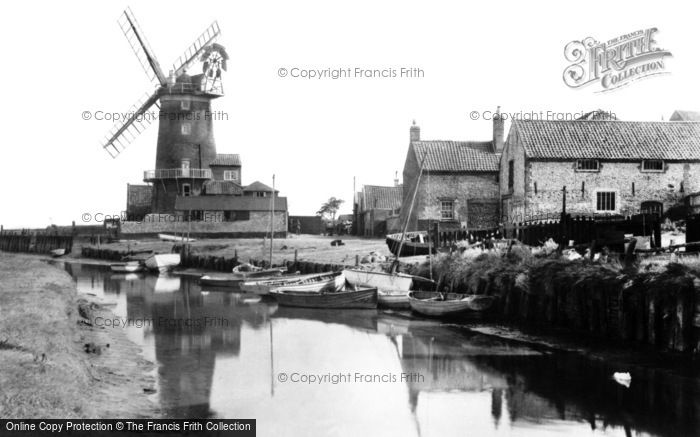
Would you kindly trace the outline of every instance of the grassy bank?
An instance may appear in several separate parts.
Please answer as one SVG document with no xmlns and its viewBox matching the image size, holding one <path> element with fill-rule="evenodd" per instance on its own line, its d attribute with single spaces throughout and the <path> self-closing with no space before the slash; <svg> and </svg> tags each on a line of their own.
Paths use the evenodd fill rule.
<svg viewBox="0 0 700 437">
<path fill-rule="evenodd" d="M 0 253 L 0 418 L 97 418 L 110 417 L 115 410 L 107 393 L 119 398 L 120 404 L 116 412 L 136 417 L 154 410 L 144 393 L 142 386 L 148 384 L 147 378 L 140 377 L 147 368 L 146 363 L 139 361 L 133 347 L 120 336 L 120 332 L 100 332 L 84 324 L 78 309 L 79 302 L 75 286 L 66 272 L 28 256 L 14 256 Z M 84 343 L 104 344 L 111 341 L 116 346 L 109 357 L 85 353 Z M 109 366 L 104 364 L 110 357 L 114 362 Z M 91 305 L 97 311 L 105 311 L 96 305 Z"/>
</svg>

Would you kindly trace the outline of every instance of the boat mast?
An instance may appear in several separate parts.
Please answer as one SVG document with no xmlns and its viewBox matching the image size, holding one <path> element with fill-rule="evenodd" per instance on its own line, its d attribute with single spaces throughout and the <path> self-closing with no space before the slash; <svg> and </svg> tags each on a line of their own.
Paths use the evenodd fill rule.
<svg viewBox="0 0 700 437">
<path fill-rule="evenodd" d="M 270 227 L 271 233 L 269 255 L 269 268 L 272 268 L 273 247 L 274 239 L 274 211 L 275 199 L 274 201 L 275 195 L 275 176 L 273 173 L 272 179 L 273 183 L 272 184 L 272 189 L 270 217 Z"/>
<path fill-rule="evenodd" d="M 398 266 L 399 258 L 404 242 L 409 222 L 411 217 L 414 204 L 419 186 L 420 180 L 422 175 L 424 163 L 428 154 L 427 150 L 422 158 L 418 175 L 412 196 L 411 202 L 409 208 L 404 225 L 401 238 L 394 263 L 392 266 L 392 271 L 393 273 Z"/>
</svg>

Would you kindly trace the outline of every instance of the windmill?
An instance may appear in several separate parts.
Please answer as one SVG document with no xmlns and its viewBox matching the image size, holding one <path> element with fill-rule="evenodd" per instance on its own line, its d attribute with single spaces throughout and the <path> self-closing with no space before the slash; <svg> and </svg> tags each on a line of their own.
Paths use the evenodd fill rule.
<svg viewBox="0 0 700 437">
<path fill-rule="evenodd" d="M 129 44 L 155 90 L 144 94 L 130 109 L 128 118 L 116 123 L 104 138 L 101 146 L 114 158 L 141 134 L 155 118 L 159 123 L 155 169 L 144 172 L 144 181 L 153 183 L 152 212 L 171 212 L 174 208 L 175 198 L 178 194 L 187 196 L 198 194 L 204 182 L 212 177 L 209 165 L 216 157 L 216 150 L 211 113 L 211 101 L 223 95 L 222 72 L 226 70 L 227 54 L 223 46 L 215 43 L 220 35 L 220 28 L 215 20 L 174 62 L 168 76 L 165 75 L 132 11 L 128 7 L 119 18 L 118 23 Z M 202 62 L 202 73 L 191 76 L 186 71 L 197 62 Z M 155 107 L 158 117 L 148 111 Z"/>
</svg>

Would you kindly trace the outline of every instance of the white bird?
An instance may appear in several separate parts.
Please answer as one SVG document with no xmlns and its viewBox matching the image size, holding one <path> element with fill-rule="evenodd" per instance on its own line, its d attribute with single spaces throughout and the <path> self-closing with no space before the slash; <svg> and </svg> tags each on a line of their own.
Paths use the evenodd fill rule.
<svg viewBox="0 0 700 437">
<path fill-rule="evenodd" d="M 615 372 L 613 375 L 613 379 L 618 383 L 628 388 L 630 387 L 631 381 L 631 376 L 629 372 Z"/>
</svg>

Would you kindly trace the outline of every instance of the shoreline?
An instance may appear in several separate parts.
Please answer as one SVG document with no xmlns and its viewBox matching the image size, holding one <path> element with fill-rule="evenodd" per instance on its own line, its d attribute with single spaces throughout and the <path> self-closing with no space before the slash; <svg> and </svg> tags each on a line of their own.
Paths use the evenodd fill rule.
<svg viewBox="0 0 700 437">
<path fill-rule="evenodd" d="M 0 415 L 5 418 L 112 418 L 116 417 L 155 418 L 162 416 L 152 395 L 155 391 L 154 364 L 143 358 L 140 347 L 129 340 L 124 332 L 92 326 L 86 316 L 110 317 L 114 314 L 95 297 L 79 295 L 74 282 L 68 273 L 44 261 L 51 258 L 0 253 L 0 370 L 0 384 L 3 388 L 0 398 Z"/>
</svg>

